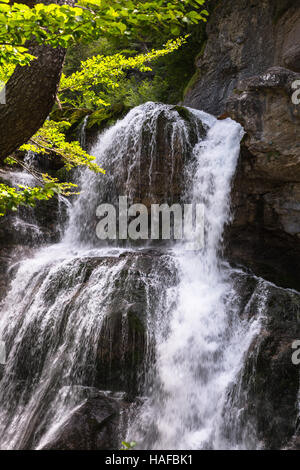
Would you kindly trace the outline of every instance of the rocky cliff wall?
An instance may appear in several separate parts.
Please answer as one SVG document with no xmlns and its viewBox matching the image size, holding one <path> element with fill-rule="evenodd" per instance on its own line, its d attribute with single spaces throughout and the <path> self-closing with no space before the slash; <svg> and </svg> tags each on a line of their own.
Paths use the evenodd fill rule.
<svg viewBox="0 0 300 470">
<path fill-rule="evenodd" d="M 226 232 L 226 254 L 234 263 L 240 263 L 252 268 L 255 273 L 282 286 L 300 289 L 300 145 L 299 137 L 300 125 L 300 104 L 294 104 L 292 100 L 294 82 L 300 79 L 300 0 L 266 0 L 262 1 L 235 0 L 230 2 L 220 0 L 212 3 L 212 11 L 207 27 L 207 43 L 196 60 L 197 72 L 185 97 L 185 104 L 195 108 L 203 109 L 222 118 L 230 116 L 243 125 L 246 133 L 242 146 L 241 155 L 233 189 L 233 222 Z"/>
</svg>

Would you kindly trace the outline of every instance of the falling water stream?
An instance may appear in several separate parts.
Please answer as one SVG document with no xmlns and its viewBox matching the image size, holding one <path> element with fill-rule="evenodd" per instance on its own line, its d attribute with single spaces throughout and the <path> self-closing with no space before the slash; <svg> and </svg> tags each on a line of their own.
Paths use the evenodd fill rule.
<svg viewBox="0 0 300 470">
<path fill-rule="evenodd" d="M 228 392 L 243 368 L 243 359 L 254 337 L 259 331 L 264 302 L 264 290 L 262 286 L 256 315 L 249 319 L 238 316 L 239 293 L 232 279 L 232 270 L 220 256 L 224 226 L 230 219 L 230 189 L 237 162 L 243 130 L 240 125 L 229 119 L 219 121 L 204 112 L 189 110 L 189 122 L 172 107 L 160 104 L 148 103 L 131 110 L 125 118 L 100 135 L 91 152 L 108 172 L 106 176 L 95 175 L 88 170 L 82 170 L 78 180 L 82 192 L 69 210 L 69 218 L 60 243 L 37 249 L 32 257 L 11 267 L 12 279 L 10 289 L 0 308 L 0 335 L 6 343 L 8 356 L 0 387 L 0 448 L 5 449 L 42 448 L 55 437 L 61 425 L 92 389 L 125 392 L 136 382 L 135 393 L 141 396 L 140 406 L 129 415 L 126 433 L 129 439 L 137 440 L 139 448 L 168 449 L 214 449 L 247 447 L 244 442 L 236 442 L 234 435 L 224 431 L 232 420 L 232 428 L 237 429 L 228 403 Z M 205 245 L 199 252 L 188 252 L 181 243 L 159 248 L 159 255 L 150 253 L 151 243 L 141 246 L 100 243 L 95 234 L 97 206 L 103 202 L 116 202 L 119 195 L 127 195 L 130 201 L 142 197 L 151 201 L 155 196 L 155 178 L 159 178 L 157 170 L 158 142 L 161 137 L 162 115 L 165 119 L 166 137 L 168 141 L 168 181 L 164 181 L 163 197 L 170 201 L 180 155 L 188 155 L 181 179 L 187 183 L 182 197 L 187 201 L 205 204 Z M 134 376 L 136 363 L 129 364 L 126 352 L 129 347 L 129 320 L 127 315 L 140 292 L 147 330 L 142 370 Z M 100 341 L 112 342 L 110 320 L 118 310 L 122 311 L 118 332 L 122 346 L 117 360 L 112 350 L 107 351 Z M 112 364 L 119 369 L 115 377 Z M 139 186 L 143 172 L 143 187 Z M 98 363 L 105 359 L 105 367 Z M 257 445 L 253 435 L 253 448 Z"/>
</svg>

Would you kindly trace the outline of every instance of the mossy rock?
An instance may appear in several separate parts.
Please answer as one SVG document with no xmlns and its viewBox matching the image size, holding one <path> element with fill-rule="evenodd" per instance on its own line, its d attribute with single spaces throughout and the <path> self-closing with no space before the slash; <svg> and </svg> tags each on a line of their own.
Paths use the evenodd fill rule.
<svg viewBox="0 0 300 470">
<path fill-rule="evenodd" d="M 90 114 L 87 125 L 87 130 L 102 130 L 109 125 L 113 125 L 116 120 L 121 118 L 128 112 L 130 108 L 126 107 L 123 103 L 118 103 L 109 107 L 97 110 Z"/>
<path fill-rule="evenodd" d="M 195 63 L 197 66 L 197 61 L 198 61 L 200 57 L 204 55 L 205 50 L 207 43 L 207 39 L 205 39 L 202 44 L 200 52 L 196 55 L 195 59 Z"/>
<path fill-rule="evenodd" d="M 56 109 L 51 113 L 51 119 L 61 122 L 62 121 L 69 121 L 71 125 L 66 134 L 68 141 L 77 140 L 83 121 L 87 115 L 89 118 L 87 124 L 87 132 L 98 132 L 103 130 L 108 126 L 114 124 L 116 120 L 121 118 L 131 109 L 127 107 L 122 103 L 118 103 L 114 105 L 94 111 L 88 108 L 76 109 L 70 107 L 62 110 Z"/>
<path fill-rule="evenodd" d="M 50 116 L 53 120 L 61 122 L 62 121 L 68 121 L 70 122 L 72 126 L 77 126 L 81 122 L 84 117 L 88 115 L 92 112 L 90 109 L 86 108 L 79 109 L 75 109 L 71 107 L 68 107 L 61 110 L 57 108 L 52 112 Z"/>
<path fill-rule="evenodd" d="M 198 81 L 200 77 L 200 69 L 197 69 L 193 76 L 191 78 L 186 87 L 184 91 L 183 95 L 184 99 L 188 93 L 192 90 Z"/>
<path fill-rule="evenodd" d="M 77 140 L 80 128 L 85 117 L 91 114 L 92 110 L 85 108 L 80 109 L 76 109 L 69 107 L 61 110 L 57 108 L 52 112 L 50 116 L 52 120 L 60 122 L 63 121 L 67 121 L 71 123 L 71 126 L 67 129 L 66 133 L 66 137 L 68 141 L 72 141 Z"/>
<path fill-rule="evenodd" d="M 189 110 L 186 108 L 185 107 L 176 105 L 171 109 L 177 111 L 180 117 L 186 121 L 190 122 L 191 118 L 191 114 Z"/>
</svg>

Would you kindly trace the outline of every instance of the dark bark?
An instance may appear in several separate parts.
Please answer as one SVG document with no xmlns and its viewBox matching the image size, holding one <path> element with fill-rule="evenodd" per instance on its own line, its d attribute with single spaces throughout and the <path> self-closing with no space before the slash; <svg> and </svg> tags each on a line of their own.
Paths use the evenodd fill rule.
<svg viewBox="0 0 300 470">
<path fill-rule="evenodd" d="M 28 141 L 32 136 L 41 126 L 49 114 L 54 104 L 65 55 L 65 50 L 61 48 L 52 48 L 49 46 L 33 46 L 29 48 L 29 52 L 38 58 L 29 66 L 23 67 L 18 66 L 6 86 L 6 105 L 0 105 L 0 162 L 20 146 Z M 22 3 L 26 3 L 31 6 L 34 3 L 52 3 L 47 0 L 36 2 L 23 0 Z M 53 2 L 54 3 L 71 3 L 68 1 Z"/>
</svg>

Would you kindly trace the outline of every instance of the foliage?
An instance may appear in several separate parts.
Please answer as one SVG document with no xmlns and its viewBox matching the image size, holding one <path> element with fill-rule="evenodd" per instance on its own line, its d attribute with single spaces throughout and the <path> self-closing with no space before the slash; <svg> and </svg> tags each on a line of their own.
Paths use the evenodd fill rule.
<svg viewBox="0 0 300 470">
<path fill-rule="evenodd" d="M 205 23 L 201 22 L 197 24 L 191 24 L 184 26 L 183 31 L 189 34 L 188 40 L 182 46 L 172 53 L 157 58 L 151 64 L 151 72 L 141 72 L 136 69 L 127 71 L 122 79 L 118 79 L 118 88 L 111 90 L 107 89 L 104 99 L 113 105 L 120 104 L 131 107 L 149 100 L 175 104 L 182 100 L 184 91 L 195 69 L 195 57 L 204 46 L 206 39 Z M 170 34 L 167 30 L 161 29 L 159 33 L 148 31 L 142 37 L 134 38 L 124 35 L 117 38 L 113 37 L 101 38 L 89 44 L 76 44 L 68 49 L 64 70 L 66 76 L 73 74 L 80 69 L 81 62 L 85 62 L 88 58 L 99 55 L 108 56 L 120 53 L 127 57 L 148 52 L 153 49 L 161 49 L 161 44 L 168 41 Z M 85 108 L 94 109 L 93 104 L 86 99 L 82 104 Z M 97 95 L 101 90 L 101 85 L 93 88 Z"/>
<path fill-rule="evenodd" d="M 168 85 L 167 81 L 162 78 L 156 75 L 153 79 L 146 79 L 139 81 L 134 77 L 130 79 L 125 81 L 123 87 L 123 101 L 126 107 L 132 108 L 139 105 L 149 101 L 160 101 L 164 93 L 166 93 Z"/>
<path fill-rule="evenodd" d="M 29 143 L 22 146 L 20 150 L 44 154 L 54 153 L 62 158 L 64 165 L 67 170 L 80 166 L 86 166 L 91 170 L 98 173 L 104 173 L 106 172 L 95 163 L 95 158 L 83 150 L 78 142 L 66 142 L 63 131 L 71 125 L 68 121 L 56 122 L 47 120 L 44 125 L 32 138 Z M 25 205 L 34 206 L 37 201 L 42 200 L 47 200 L 58 194 L 66 196 L 77 194 L 73 191 L 78 185 L 67 182 L 61 182 L 56 178 L 51 177 L 47 174 L 41 174 L 35 170 L 33 174 L 40 186 L 35 187 L 31 187 L 20 185 L 16 188 L 10 187 L 0 183 L 0 216 L 4 216 L 8 210 L 16 211 L 19 205 Z M 32 172 L 32 170 L 25 164 L 12 157 L 8 157 L 4 162 L 8 165 L 13 165 L 20 164 L 27 171 Z"/>
<path fill-rule="evenodd" d="M 33 207 L 37 201 L 50 199 L 56 194 L 61 194 L 67 196 L 74 194 L 72 190 L 76 185 L 64 182 L 60 184 L 56 178 L 51 178 L 48 174 L 43 174 L 43 186 L 31 187 L 20 185 L 16 188 L 8 186 L 0 182 L 0 216 L 4 216 L 8 210 L 16 211 L 19 205 L 28 205 Z"/>
<path fill-rule="evenodd" d="M 81 107 L 88 104 L 93 105 L 97 107 L 106 106 L 110 104 L 106 99 L 108 91 L 113 91 L 119 87 L 118 80 L 124 78 L 126 72 L 130 69 L 135 69 L 144 72 L 148 72 L 152 70 L 147 64 L 156 59 L 164 56 L 176 50 L 186 42 L 186 38 L 178 38 L 175 40 L 169 41 L 162 50 L 152 50 L 145 54 L 140 54 L 134 57 L 126 57 L 120 53 L 109 56 L 98 55 L 88 59 L 81 63 L 81 69 L 68 77 L 63 75 L 60 86 L 60 101 L 62 105 L 66 104 L 70 104 L 76 107 Z M 98 85 L 101 85 L 101 91 L 96 92 L 93 88 Z M 69 92 L 79 92 L 81 94 L 73 95 Z"/>
<path fill-rule="evenodd" d="M 199 12 L 199 6 L 204 5 L 204 0 L 159 0 L 146 2 L 142 1 L 135 2 L 128 0 L 79 0 L 75 6 L 51 4 L 47 5 L 38 4 L 31 8 L 26 5 L 17 3 L 9 4 L 9 0 L 0 0 L 0 66 L 9 63 L 13 64 L 26 65 L 33 59 L 26 46 L 27 41 L 33 40 L 38 44 L 46 44 L 56 47 L 60 46 L 65 48 L 76 42 L 89 42 L 106 35 L 143 35 L 143 31 L 151 29 L 157 30 L 167 27 L 174 36 L 180 34 L 180 24 L 196 23 L 201 20 L 205 21 L 208 13 L 205 9 Z"/>
<path fill-rule="evenodd" d="M 111 102 L 117 102 L 122 97 L 122 108 L 130 107 L 153 98 L 167 86 L 164 80 L 158 77 L 150 82 L 144 79 L 136 81 L 135 76 L 128 77 L 129 70 L 145 75 L 151 71 L 149 63 L 175 51 L 186 42 L 186 37 L 168 41 L 164 48 L 156 50 L 147 46 L 154 36 L 168 35 L 178 36 L 184 27 L 197 23 L 201 20 L 206 21 L 207 11 L 200 8 L 206 0 L 158 0 L 154 1 L 106 0 L 78 0 L 75 6 L 51 4 L 38 4 L 32 7 L 18 3 L 11 3 L 7 0 L 0 0 L 0 81 L 7 82 L 12 74 L 16 65 L 22 66 L 29 65 L 35 58 L 29 51 L 28 44 L 47 44 L 53 47 L 68 47 L 73 44 L 94 44 L 96 40 L 101 44 L 102 50 L 106 47 L 106 53 L 96 54 L 83 61 L 79 70 L 74 70 L 68 75 L 63 75 L 60 86 L 60 104 L 79 108 L 83 106 L 103 112 Z M 87 166 L 91 171 L 106 173 L 95 162 L 95 158 L 84 151 L 77 142 L 67 142 L 65 132 L 72 125 L 67 121 L 56 122 L 48 119 L 44 125 L 20 150 L 59 155 L 67 170 L 82 165 Z M 39 186 L 32 188 L 20 185 L 15 189 L 0 183 L 0 216 L 5 214 L 7 210 L 15 210 L 20 205 L 33 205 L 39 200 L 46 200 L 59 193 L 66 195 L 73 194 L 74 184 L 63 182 L 44 174 L 35 175 L 39 181 Z M 122 43 L 130 44 L 129 50 L 116 52 L 107 38 L 117 38 Z M 137 45 L 143 44 L 143 53 L 137 54 L 131 44 L 134 37 L 138 39 Z M 13 158 L 6 159 L 6 164 L 20 163 L 26 170 L 26 165 Z M 136 443 L 122 443 L 130 446 Z M 94 46 L 85 46 L 92 50 Z"/>
<path fill-rule="evenodd" d="M 119 450 L 132 450 L 135 446 L 136 448 L 136 442 L 134 441 L 130 442 L 122 441 L 122 445 L 123 447 Z"/>
<path fill-rule="evenodd" d="M 28 151 L 32 151 L 36 153 L 54 153 L 62 158 L 65 164 L 65 168 L 68 170 L 78 166 L 85 166 L 97 173 L 104 173 L 106 172 L 95 163 L 95 157 L 91 156 L 81 148 L 79 142 L 75 141 L 70 143 L 66 141 L 64 132 L 61 132 L 72 125 L 67 121 L 55 122 L 50 120 L 46 120 L 43 127 L 30 139 L 29 143 L 22 146 L 19 150 Z"/>
<path fill-rule="evenodd" d="M 0 81 L 6 83 L 10 77 L 13 73 L 15 68 L 15 64 L 12 62 L 13 63 L 8 62 L 4 62 L 0 64 Z M 22 62 L 22 59 L 20 55 L 22 52 L 16 49 L 15 54 L 18 55 L 18 60 L 19 64 L 26 65 L 26 62 Z M 35 57 L 31 55 L 32 59 Z M 0 49 L 1 51 L 1 47 L 0 45 Z"/>
</svg>

